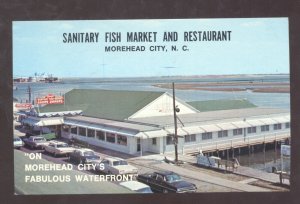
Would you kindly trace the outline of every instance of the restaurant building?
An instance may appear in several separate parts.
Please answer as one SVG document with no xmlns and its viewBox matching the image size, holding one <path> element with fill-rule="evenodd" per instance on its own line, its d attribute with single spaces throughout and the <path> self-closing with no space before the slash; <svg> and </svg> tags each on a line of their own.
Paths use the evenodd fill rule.
<svg viewBox="0 0 300 204">
<path fill-rule="evenodd" d="M 35 108 L 32 116 L 26 120 L 37 120 L 31 124 L 39 124 L 43 126 L 43 121 L 50 120 L 59 122 L 59 131 L 58 135 L 64 138 L 76 138 L 80 140 L 93 145 L 115 150 L 129 154 L 143 154 L 143 152 L 163 153 L 174 151 L 174 124 L 172 95 L 165 92 L 135 91 L 97 90 L 93 89 L 74 89 L 64 95 L 64 104 L 55 104 L 47 105 L 43 107 Z M 180 111 L 177 114 L 178 150 L 182 153 L 192 151 L 196 151 L 214 149 L 221 149 L 222 146 L 240 144 L 252 141 L 264 142 L 271 138 L 284 139 L 290 137 L 290 111 L 270 108 L 261 108 L 257 107 L 245 100 L 228 100 L 208 101 L 186 102 L 176 97 L 175 104 Z"/>
</svg>

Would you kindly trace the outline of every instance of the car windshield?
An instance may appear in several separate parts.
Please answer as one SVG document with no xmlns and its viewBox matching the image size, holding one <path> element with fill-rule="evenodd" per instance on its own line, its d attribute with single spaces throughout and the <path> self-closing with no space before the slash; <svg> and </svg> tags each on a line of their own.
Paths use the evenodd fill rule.
<svg viewBox="0 0 300 204">
<path fill-rule="evenodd" d="M 150 187 L 146 187 L 144 188 L 143 188 L 136 190 L 136 192 L 141 193 L 153 193 Z"/>
<path fill-rule="evenodd" d="M 124 165 L 128 165 L 128 163 L 127 162 L 123 160 L 118 160 L 120 161 L 113 161 L 113 166 Z"/>
<path fill-rule="evenodd" d="M 93 151 L 87 151 L 83 153 L 85 157 L 86 156 L 94 156 L 95 155 Z"/>
<path fill-rule="evenodd" d="M 180 181 L 181 179 L 181 177 L 179 175 L 175 174 L 170 174 L 172 175 L 167 175 L 166 177 L 166 181 L 172 183 L 170 182 Z"/>
<path fill-rule="evenodd" d="M 65 148 L 70 146 L 67 144 L 57 144 L 57 148 Z"/>
</svg>

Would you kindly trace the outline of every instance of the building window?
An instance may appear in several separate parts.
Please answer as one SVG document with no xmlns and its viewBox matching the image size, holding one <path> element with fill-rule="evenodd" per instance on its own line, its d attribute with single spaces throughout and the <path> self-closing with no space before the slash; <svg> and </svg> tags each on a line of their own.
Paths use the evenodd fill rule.
<svg viewBox="0 0 300 204">
<path fill-rule="evenodd" d="M 98 140 L 103 140 L 104 142 L 105 138 L 105 133 L 101 131 L 96 131 L 96 136 Z"/>
<path fill-rule="evenodd" d="M 118 135 L 117 136 L 117 144 L 118 144 L 122 145 L 127 146 L 127 137 L 126 136 Z"/>
<path fill-rule="evenodd" d="M 218 138 L 227 137 L 228 135 L 228 131 L 226 130 L 222 130 L 224 131 L 218 131 Z"/>
<path fill-rule="evenodd" d="M 196 135 L 194 134 L 190 134 L 192 135 L 185 135 L 184 140 L 184 142 L 195 142 L 196 140 Z"/>
<path fill-rule="evenodd" d="M 66 125 L 63 126 L 63 131 L 68 133 L 69 131 L 70 126 Z"/>
<path fill-rule="evenodd" d="M 290 128 L 290 122 L 286 122 L 288 123 L 285 123 L 285 128 L 288 129 Z"/>
<path fill-rule="evenodd" d="M 212 132 L 205 132 L 207 133 L 202 133 L 202 140 L 205 140 L 212 139 Z"/>
<path fill-rule="evenodd" d="M 157 143 L 157 139 L 156 138 L 152 138 L 152 145 L 156 145 Z"/>
<path fill-rule="evenodd" d="M 274 124 L 274 130 L 278 130 L 281 129 L 281 123 L 277 123 L 279 124 Z"/>
<path fill-rule="evenodd" d="M 84 136 L 86 136 L 86 128 L 81 127 L 77 128 L 79 129 L 79 135 Z"/>
<path fill-rule="evenodd" d="M 71 127 L 71 132 L 72 134 L 76 134 L 77 136 L 77 127 Z"/>
<path fill-rule="evenodd" d="M 237 129 L 235 129 L 233 130 L 233 134 L 234 136 L 238 135 L 242 135 L 243 133 L 243 129 L 241 128 Z"/>
<path fill-rule="evenodd" d="M 113 133 L 106 133 L 106 141 L 111 143 L 115 143 L 115 134 Z"/>
<path fill-rule="evenodd" d="M 173 141 L 173 136 L 167 136 L 166 139 L 166 144 L 169 145 L 174 144 Z"/>
<path fill-rule="evenodd" d="M 248 127 L 247 129 L 247 133 L 251 134 L 252 133 L 256 133 L 256 127 Z"/>
<path fill-rule="evenodd" d="M 264 132 L 269 131 L 269 125 L 265 125 L 261 126 L 261 132 Z"/>
<path fill-rule="evenodd" d="M 89 137 L 93 137 L 94 139 L 95 135 L 95 130 L 91 129 L 88 129 L 87 136 Z"/>
</svg>

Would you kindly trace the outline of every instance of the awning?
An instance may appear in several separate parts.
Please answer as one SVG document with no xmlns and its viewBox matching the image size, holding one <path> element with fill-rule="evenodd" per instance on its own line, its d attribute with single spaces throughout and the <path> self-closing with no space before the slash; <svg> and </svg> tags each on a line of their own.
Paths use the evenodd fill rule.
<svg viewBox="0 0 300 204">
<path fill-rule="evenodd" d="M 216 132 L 221 130 L 221 128 L 215 125 L 201 125 L 200 128 L 204 130 L 206 132 Z"/>
<path fill-rule="evenodd" d="M 42 119 L 38 122 L 38 126 L 45 126 L 58 125 L 62 125 L 64 122 L 63 118 L 48 118 L 46 119 Z"/>
<path fill-rule="evenodd" d="M 28 117 L 30 118 L 26 118 L 22 120 L 23 123 L 33 126 L 45 126 L 60 125 L 64 123 L 63 118 L 32 118 Z"/>
<path fill-rule="evenodd" d="M 134 136 L 139 137 L 144 139 L 149 138 L 165 137 L 168 136 L 169 133 L 167 131 L 163 130 L 154 130 L 156 131 L 152 131 L 140 132 Z"/>
<path fill-rule="evenodd" d="M 177 135 L 182 136 L 190 134 L 182 128 L 177 128 Z M 165 129 L 169 132 L 171 133 L 169 134 L 174 134 L 175 132 L 174 128 L 169 128 L 171 129 Z"/>
<path fill-rule="evenodd" d="M 82 114 L 82 110 L 74 110 L 72 111 L 66 111 L 54 112 L 50 112 L 38 113 L 36 114 L 40 117 L 46 117 L 57 116 L 72 115 L 77 115 Z"/>
<path fill-rule="evenodd" d="M 72 121 L 64 120 L 64 124 L 67 125 L 76 126 L 85 127 L 85 125 L 81 123 L 74 121 Z"/>
<path fill-rule="evenodd" d="M 246 120 L 245 122 L 249 123 L 250 125 L 254 127 L 259 126 L 265 125 L 262 121 L 258 120 Z"/>
<path fill-rule="evenodd" d="M 236 122 L 232 122 L 233 125 L 237 127 L 235 128 L 244 128 L 249 127 L 251 126 L 247 123 L 243 121 L 240 121 Z"/>
<path fill-rule="evenodd" d="M 263 119 L 259 119 L 260 121 L 264 123 L 264 125 L 269 125 L 277 123 L 276 121 L 270 118 L 265 118 Z"/>
<path fill-rule="evenodd" d="M 221 128 L 223 130 L 227 130 L 236 129 L 236 127 L 231 123 L 220 123 L 222 124 L 217 124 L 217 126 Z"/>
<path fill-rule="evenodd" d="M 290 119 L 287 117 L 277 117 L 275 118 L 271 118 L 276 121 L 278 122 L 276 123 L 283 123 L 290 122 Z"/>
<path fill-rule="evenodd" d="M 192 134 L 198 134 L 206 132 L 202 129 L 201 129 L 197 126 L 191 126 L 189 127 L 182 127 L 183 130 L 187 132 L 191 135 Z"/>
<path fill-rule="evenodd" d="M 100 131 L 113 133 L 122 135 L 131 136 L 135 136 L 137 133 L 137 131 L 135 131 L 123 128 L 107 126 L 108 125 L 99 125 L 95 124 L 83 123 L 75 121 L 65 121 L 64 125 L 65 124 L 68 125 L 81 127 L 85 128 L 92 129 Z"/>
</svg>

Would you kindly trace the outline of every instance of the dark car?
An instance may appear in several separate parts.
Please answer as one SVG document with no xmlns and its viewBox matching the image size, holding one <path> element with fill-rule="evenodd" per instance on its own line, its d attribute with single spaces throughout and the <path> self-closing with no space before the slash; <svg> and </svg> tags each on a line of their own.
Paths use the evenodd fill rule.
<svg viewBox="0 0 300 204">
<path fill-rule="evenodd" d="M 158 192 L 168 193 L 169 192 L 176 193 L 195 192 L 197 188 L 195 184 L 185 181 L 181 179 L 180 175 L 177 174 L 171 171 L 165 171 L 161 172 L 156 172 L 149 174 L 144 174 L 138 175 L 137 180 L 150 186 L 153 191 Z"/>
<path fill-rule="evenodd" d="M 100 156 L 97 156 L 93 150 L 84 148 L 86 149 L 77 149 L 73 151 L 73 152 L 69 154 L 69 160 L 73 162 L 84 164 L 87 163 L 91 163 L 95 161 L 99 161 L 100 160 Z"/>
</svg>

